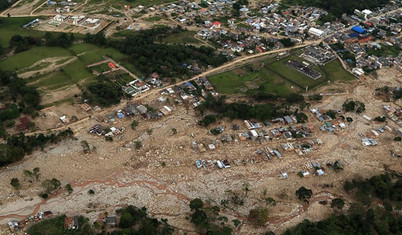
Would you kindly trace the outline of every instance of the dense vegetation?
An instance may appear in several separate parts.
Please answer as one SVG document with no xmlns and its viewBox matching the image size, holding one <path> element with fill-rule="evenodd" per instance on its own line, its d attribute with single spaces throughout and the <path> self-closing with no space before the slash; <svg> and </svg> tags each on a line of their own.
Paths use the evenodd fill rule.
<svg viewBox="0 0 402 235">
<path fill-rule="evenodd" d="M 389 3 L 389 0 L 357 0 L 353 1 L 347 0 L 285 0 L 284 3 L 288 5 L 295 5 L 297 4 L 305 6 L 313 6 L 325 9 L 327 11 L 331 14 L 339 18 L 345 13 L 348 14 L 353 14 L 354 10 L 357 9 L 361 10 L 366 9 L 374 9 Z"/>
<path fill-rule="evenodd" d="M 34 224 L 28 228 L 27 233 L 31 235 L 63 235 L 67 234 L 74 235 L 92 235 L 96 234 L 89 223 L 87 218 L 80 216 L 78 220 L 78 229 L 72 230 L 65 229 L 64 224 L 66 216 L 65 215 L 61 215 L 48 219 L 46 219 L 40 222 Z"/>
<path fill-rule="evenodd" d="M 33 150 L 40 148 L 43 149 L 46 145 L 50 143 L 54 144 L 59 142 L 64 139 L 73 135 L 72 129 L 68 129 L 55 134 L 45 135 L 43 134 L 27 136 L 21 133 L 20 135 L 12 136 L 8 138 L 6 144 L 0 144 L 0 166 L 4 166 L 20 160 L 27 154 L 31 154 Z"/>
<path fill-rule="evenodd" d="M 189 65 L 198 64 L 198 68 L 205 68 L 209 65 L 216 67 L 227 61 L 226 57 L 220 55 L 216 55 L 214 48 L 204 46 L 198 47 L 190 45 L 184 45 L 168 44 L 158 43 L 166 36 L 184 31 L 180 26 L 174 29 L 164 27 L 156 27 L 152 29 L 140 31 L 137 35 L 126 37 L 126 39 L 122 41 L 111 41 L 109 45 L 118 49 L 123 53 L 130 56 L 129 62 L 133 64 L 140 71 L 145 74 L 156 72 L 165 77 L 179 77 L 185 75 L 189 75 L 193 72 L 186 67 Z M 101 39 L 97 39 L 97 41 L 101 41 Z"/>
<path fill-rule="evenodd" d="M 205 102 L 198 107 L 202 114 L 205 110 L 209 110 L 219 114 L 223 117 L 227 117 L 231 119 L 257 119 L 263 121 L 268 120 L 286 115 L 292 114 L 290 111 L 282 109 L 282 108 L 272 103 L 269 103 L 252 105 L 245 103 L 236 103 L 238 102 L 230 103 L 225 103 L 225 97 L 223 96 L 217 99 L 211 96 L 208 96 Z"/>
<path fill-rule="evenodd" d="M 122 96 L 122 92 L 120 88 L 107 80 L 103 80 L 99 79 L 98 80 L 91 83 L 87 85 L 87 91 L 83 91 L 83 96 L 87 99 L 92 103 L 98 104 L 102 106 L 108 106 L 119 103 Z"/>
<path fill-rule="evenodd" d="M 228 222 L 228 218 L 224 217 L 219 217 L 220 208 L 218 206 L 208 207 L 204 206 L 204 204 L 201 199 L 196 198 L 190 201 L 190 208 L 192 212 L 191 217 L 191 222 L 195 224 L 200 233 L 207 234 L 213 234 L 228 235 L 232 234 L 232 229 L 224 224 Z M 218 221 L 221 221 L 218 225 Z"/>
<path fill-rule="evenodd" d="M 6 9 L 12 5 L 13 3 L 17 1 L 18 0 L 1 0 L 0 3 L 0 11 L 2 11 Z"/>
<path fill-rule="evenodd" d="M 168 224 L 166 219 L 163 219 L 160 221 L 154 218 L 150 218 L 147 213 L 146 208 L 144 207 L 140 209 L 130 205 L 130 206 L 115 211 L 120 215 L 121 215 L 120 219 L 119 228 L 111 233 L 113 235 L 119 235 L 134 234 L 138 235 L 159 234 L 163 234 L 168 235 L 173 233 L 173 228 Z"/>
<path fill-rule="evenodd" d="M 6 137 L 7 135 L 3 125 L 5 121 L 14 119 L 19 117 L 20 113 L 28 114 L 33 115 L 37 110 L 41 108 L 40 104 L 41 98 L 36 88 L 27 86 L 25 81 L 19 77 L 14 73 L 5 72 L 0 70 L 0 85 L 2 88 L 0 91 L 0 104 L 4 104 L 6 108 L 0 111 L 0 137 Z"/>
<path fill-rule="evenodd" d="M 50 46 L 59 47 L 63 47 L 65 48 L 71 46 L 74 41 L 74 34 L 67 35 L 66 33 L 57 34 L 53 33 L 47 32 L 44 38 L 27 36 L 15 35 L 10 39 L 10 49 L 14 49 L 15 54 L 16 53 L 24 51 L 36 46 L 47 46 L 52 47 Z"/>
<path fill-rule="evenodd" d="M 353 195 L 358 203 L 352 203 L 347 214 L 333 214 L 330 218 L 314 223 L 306 220 L 295 227 L 286 231 L 284 235 L 303 234 L 393 234 L 401 234 L 402 230 L 402 218 L 399 213 L 394 213 L 394 208 L 398 210 L 402 207 L 402 181 L 400 175 L 394 174 L 392 179 L 389 174 L 376 175 L 368 179 L 354 179 L 351 181 L 346 181 L 344 185 L 344 189 Z M 339 199 L 334 200 L 336 202 L 331 203 L 331 207 L 341 210 L 344 204 L 343 200 Z"/>
</svg>

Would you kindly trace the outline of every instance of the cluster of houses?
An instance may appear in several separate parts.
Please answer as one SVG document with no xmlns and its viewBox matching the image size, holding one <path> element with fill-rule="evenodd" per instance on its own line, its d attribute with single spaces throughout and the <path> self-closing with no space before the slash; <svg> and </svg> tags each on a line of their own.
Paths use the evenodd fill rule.
<svg viewBox="0 0 402 235">
<path fill-rule="evenodd" d="M 384 110 L 387 112 L 387 116 L 393 121 L 399 125 L 401 128 L 402 126 L 402 108 L 397 108 L 389 106 L 383 106 Z"/>
<path fill-rule="evenodd" d="M 37 222 L 49 217 L 52 216 L 52 212 L 50 211 L 47 211 L 43 212 L 39 212 L 34 215 L 30 215 L 30 216 L 20 221 L 9 221 L 8 224 L 11 233 L 15 233 L 20 230 L 28 226 L 29 224 Z"/>
<path fill-rule="evenodd" d="M 46 6 L 51 7 L 56 7 L 55 11 L 58 13 L 68 13 L 79 3 L 74 2 L 71 0 L 57 2 L 55 1 L 48 0 L 46 3 Z"/>
<path fill-rule="evenodd" d="M 70 24 L 78 26 L 80 26 L 88 28 L 95 29 L 100 26 L 103 21 L 101 19 L 97 18 L 90 18 L 85 16 L 71 15 L 64 15 L 58 14 L 53 17 L 51 21 L 49 21 L 49 24 L 53 25 L 58 26 L 62 23 Z"/>
<path fill-rule="evenodd" d="M 335 57 L 333 53 L 329 50 L 316 46 L 309 46 L 305 48 L 301 56 L 303 58 L 312 63 L 320 65 L 324 65 L 329 62 L 333 60 Z"/>
<path fill-rule="evenodd" d="M 137 79 L 136 79 L 132 81 L 123 86 L 122 89 L 126 94 L 132 97 L 150 90 L 150 86 L 145 82 L 141 80 Z"/>
<path fill-rule="evenodd" d="M 203 160 L 196 160 L 196 166 L 198 169 L 203 168 L 213 168 L 216 166 L 220 169 L 228 168 L 232 167 L 227 159 L 221 160 L 205 160 L 201 159 Z"/>
</svg>

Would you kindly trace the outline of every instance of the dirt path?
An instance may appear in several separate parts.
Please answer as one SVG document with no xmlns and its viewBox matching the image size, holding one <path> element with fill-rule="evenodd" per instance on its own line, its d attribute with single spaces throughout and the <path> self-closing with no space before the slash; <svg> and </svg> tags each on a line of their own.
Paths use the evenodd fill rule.
<svg viewBox="0 0 402 235">
<path fill-rule="evenodd" d="M 69 58 L 69 56 L 67 57 L 60 57 L 48 58 L 38 61 L 29 67 L 27 69 L 32 68 L 42 63 L 51 63 L 46 67 L 44 68 L 39 70 L 29 71 L 24 73 L 18 74 L 19 77 L 25 79 L 23 78 L 28 78 L 33 76 L 37 76 L 39 74 L 43 74 L 50 73 L 59 69 L 59 68 L 64 66 L 77 60 L 77 57 L 73 57 L 70 59 L 60 64 L 57 64 L 57 61 Z"/>
</svg>

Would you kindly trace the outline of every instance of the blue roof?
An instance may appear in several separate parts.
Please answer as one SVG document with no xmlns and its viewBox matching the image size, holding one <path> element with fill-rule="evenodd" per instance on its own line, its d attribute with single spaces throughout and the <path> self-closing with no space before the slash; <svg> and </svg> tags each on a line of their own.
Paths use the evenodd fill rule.
<svg viewBox="0 0 402 235">
<path fill-rule="evenodd" d="M 359 26 L 354 26 L 353 25 L 352 30 L 360 34 L 362 34 L 366 32 L 367 31 L 363 28 Z"/>
</svg>

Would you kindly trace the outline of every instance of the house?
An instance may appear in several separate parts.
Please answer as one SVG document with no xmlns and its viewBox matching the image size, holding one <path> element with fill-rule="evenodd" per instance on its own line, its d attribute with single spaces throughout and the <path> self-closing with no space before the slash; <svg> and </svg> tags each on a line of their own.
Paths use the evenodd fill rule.
<svg viewBox="0 0 402 235">
<path fill-rule="evenodd" d="M 311 27 L 308 32 L 308 33 L 317 37 L 322 37 L 325 33 L 325 32 L 319 29 L 312 27 Z"/>
<path fill-rule="evenodd" d="M 84 103 L 79 106 L 86 112 L 88 112 L 92 110 L 92 108 L 89 104 L 85 103 Z"/>
<path fill-rule="evenodd" d="M 60 120 L 63 121 L 61 122 L 65 124 L 69 123 L 69 118 L 65 115 L 64 115 L 60 117 Z"/>
<path fill-rule="evenodd" d="M 324 175 L 325 174 L 323 170 L 321 169 L 317 169 L 319 170 L 316 170 L 317 175 L 320 176 Z"/>
<path fill-rule="evenodd" d="M 217 21 L 216 21 L 213 23 L 213 27 L 216 28 L 220 28 L 221 27 L 221 23 Z"/>
<path fill-rule="evenodd" d="M 20 122 L 20 124 L 16 126 L 16 129 L 19 131 L 26 130 L 29 126 L 30 121 L 29 120 L 27 117 L 23 117 L 21 118 L 20 119 L 21 124 Z"/>
<path fill-rule="evenodd" d="M 115 227 L 116 225 L 116 215 L 111 215 L 107 217 L 106 217 L 105 221 L 106 225 L 112 226 Z"/>
<path fill-rule="evenodd" d="M 130 103 L 126 105 L 125 109 L 125 113 L 128 115 L 135 115 L 139 114 L 139 112 L 136 108 L 138 105 L 134 103 Z"/>
<path fill-rule="evenodd" d="M 67 217 L 65 218 L 64 227 L 67 229 L 78 229 L 78 218 L 80 217 L 76 216 L 73 216 L 75 217 Z"/>
<path fill-rule="evenodd" d="M 141 105 L 137 105 L 139 106 L 136 106 L 137 111 L 141 114 L 143 114 L 147 113 L 147 109 L 148 110 L 145 106 Z"/>
</svg>

